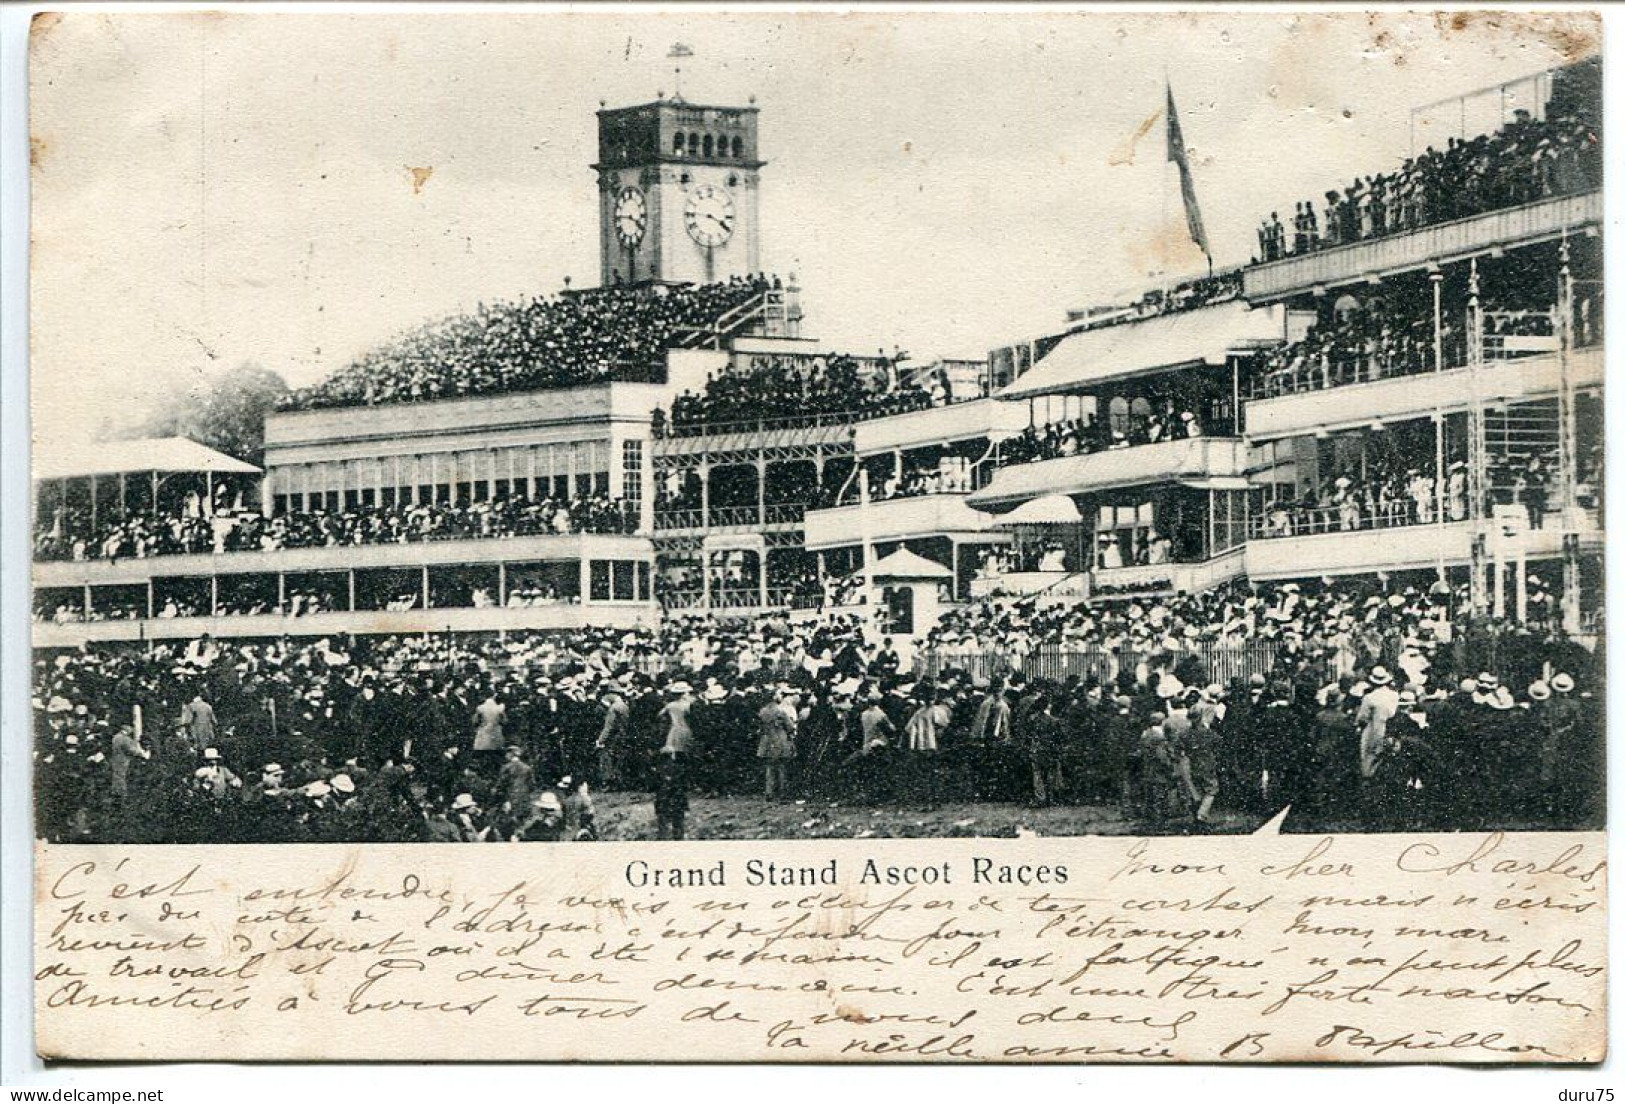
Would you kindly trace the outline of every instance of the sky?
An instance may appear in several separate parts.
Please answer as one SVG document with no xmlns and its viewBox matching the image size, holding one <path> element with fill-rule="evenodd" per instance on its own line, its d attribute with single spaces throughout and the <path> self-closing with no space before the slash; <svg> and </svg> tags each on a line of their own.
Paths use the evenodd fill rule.
<svg viewBox="0 0 1625 1104">
<path fill-rule="evenodd" d="M 1594 51 L 1595 25 L 1574 14 L 1456 18 L 1420 14 L 780 13 L 512 13 L 489 14 L 70 14 L 36 23 L 31 52 L 32 245 L 31 334 L 34 432 L 87 438 L 130 425 L 165 395 L 246 361 L 276 370 L 295 386 L 310 384 L 390 336 L 477 304 L 596 283 L 595 111 L 672 93 L 671 44 L 690 45 L 681 92 L 694 103 L 756 103 L 761 108 L 763 267 L 800 280 L 806 333 L 852 351 L 900 347 L 917 356 L 969 356 L 1058 329 L 1068 309 L 1112 301 L 1204 265 L 1187 241 L 1160 120 L 1132 141 L 1172 84 L 1216 263 L 1247 261 L 1259 218 L 1356 176 L 1393 167 L 1411 150 L 1414 107 L 1521 78 Z M 1419 146 L 1461 124 L 1453 108 L 1423 116 Z M 1501 104 L 1496 93 L 1473 102 L 1473 122 L 1492 120 Z"/>
</svg>

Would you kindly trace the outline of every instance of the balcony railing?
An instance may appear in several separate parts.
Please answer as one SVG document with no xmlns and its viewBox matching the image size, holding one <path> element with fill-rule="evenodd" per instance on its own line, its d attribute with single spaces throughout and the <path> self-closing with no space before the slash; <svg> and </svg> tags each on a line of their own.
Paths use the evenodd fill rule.
<svg viewBox="0 0 1625 1104">
<path fill-rule="evenodd" d="M 1331 381 L 1332 386 L 1319 386 L 1320 380 L 1303 380 L 1303 389 L 1248 401 L 1247 432 L 1255 442 L 1317 431 L 1380 422 L 1388 423 L 1463 410 L 1471 403 L 1475 388 L 1485 401 L 1513 403 L 1557 395 L 1564 383 L 1563 358 L 1555 354 L 1504 350 L 1508 355 L 1486 360 L 1476 372 L 1460 365 L 1390 376 L 1371 374 L 1363 378 Z M 1598 387 L 1603 381 L 1604 359 L 1601 345 L 1572 350 L 1567 357 L 1568 385 L 1576 389 Z"/>
<path fill-rule="evenodd" d="M 806 546 L 813 550 L 855 544 L 864 539 L 865 531 L 871 541 L 956 533 L 980 533 L 991 529 L 994 518 L 966 505 L 966 493 L 959 492 L 906 496 L 871 502 L 868 507 L 849 505 L 809 511 L 806 516 Z"/>
<path fill-rule="evenodd" d="M 801 523 L 807 507 L 805 503 L 780 503 L 766 505 L 765 511 L 754 505 L 726 506 L 710 506 L 708 513 L 698 509 L 664 510 L 657 509 L 655 516 L 655 528 L 657 532 L 696 529 L 754 527 L 762 525 L 797 525 Z"/>
<path fill-rule="evenodd" d="M 1319 287 L 1335 287 L 1379 275 L 1420 268 L 1429 264 L 1461 258 L 1496 247 L 1507 247 L 1570 234 L 1587 225 L 1600 225 L 1603 217 L 1603 192 L 1595 191 L 1580 194 L 1546 198 L 1516 207 L 1497 210 L 1379 238 L 1364 240 L 1291 256 L 1250 267 L 1243 272 L 1244 296 L 1251 301 L 1271 301 Z"/>
<path fill-rule="evenodd" d="M 1246 446 L 1240 438 L 1203 436 L 1000 467 L 988 486 L 970 495 L 967 503 L 977 509 L 1016 504 L 1048 494 L 1081 494 L 1116 488 L 1216 477 L 1235 478 L 1246 474 Z"/>
<path fill-rule="evenodd" d="M 1425 511 L 1416 503 L 1408 501 L 1372 508 L 1346 509 L 1338 506 L 1300 507 L 1289 510 L 1272 510 L 1267 506 L 1263 513 L 1252 517 L 1249 524 L 1249 536 L 1253 541 L 1376 529 L 1385 529 L 1436 523 L 1437 519 L 1431 510 Z M 1448 520 L 1465 520 L 1465 502 L 1456 504 L 1463 515 Z M 1450 507 L 1447 503 L 1447 519 Z"/>
</svg>

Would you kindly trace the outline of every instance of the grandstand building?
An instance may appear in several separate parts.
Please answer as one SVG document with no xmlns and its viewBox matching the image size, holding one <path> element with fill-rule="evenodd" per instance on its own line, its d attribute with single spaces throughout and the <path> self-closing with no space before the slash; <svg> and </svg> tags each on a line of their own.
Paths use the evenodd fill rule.
<svg viewBox="0 0 1625 1104">
<path fill-rule="evenodd" d="M 36 469 L 36 645 L 69 647 L 88 640 L 530 630 L 651 623 L 666 615 L 877 609 L 876 629 L 931 627 L 904 608 L 919 588 L 932 608 L 991 597 L 1118 598 L 1197 592 L 1240 580 L 1469 581 L 1477 609 L 1522 618 L 1532 580 L 1560 599 L 1569 631 L 1580 632 L 1601 588 L 1602 292 L 1600 150 L 1570 156 L 1538 126 L 1597 127 L 1596 62 L 1541 76 L 1492 138 L 1463 133 L 1456 139 L 1536 151 L 1463 210 L 1433 210 L 1403 190 L 1387 211 L 1357 189 L 1329 193 L 1324 230 L 1312 205 L 1289 232 L 1266 222 L 1255 262 L 1121 304 L 1073 312 L 1065 330 L 993 351 L 985 361 L 911 362 L 901 354 L 843 352 L 803 335 L 796 282 L 760 277 L 758 110 L 665 101 L 599 112 L 601 286 L 437 322 L 365 355 L 267 418 L 263 473 L 202 449 Z M 154 536 L 145 522 L 108 537 L 109 520 L 178 512 L 195 522 Z M 886 563 L 908 584 L 885 589 Z M 237 485 L 223 503 L 213 475 Z"/>
</svg>

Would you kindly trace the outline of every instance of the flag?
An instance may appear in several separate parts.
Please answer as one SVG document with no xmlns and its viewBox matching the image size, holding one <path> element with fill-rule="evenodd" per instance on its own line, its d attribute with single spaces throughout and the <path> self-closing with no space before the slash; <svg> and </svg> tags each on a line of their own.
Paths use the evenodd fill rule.
<svg viewBox="0 0 1625 1104">
<path fill-rule="evenodd" d="M 1179 170 L 1181 189 L 1188 231 L 1192 240 L 1208 258 L 1211 266 L 1211 254 L 1195 192 L 1192 175 L 1172 92 L 1170 83 L 1167 87 L 1166 120 L 1167 148 L 1166 160 L 1175 163 Z"/>
</svg>

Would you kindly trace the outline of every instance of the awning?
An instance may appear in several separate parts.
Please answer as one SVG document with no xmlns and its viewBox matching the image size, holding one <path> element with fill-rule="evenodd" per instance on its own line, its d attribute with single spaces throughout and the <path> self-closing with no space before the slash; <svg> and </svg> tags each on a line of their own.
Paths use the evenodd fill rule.
<svg viewBox="0 0 1625 1104">
<path fill-rule="evenodd" d="M 1049 524 L 1076 524 L 1083 520 L 1074 500 L 1069 495 L 1053 494 L 1029 500 L 996 520 L 993 525 L 998 528 L 1008 528 L 1020 525 Z"/>
<path fill-rule="evenodd" d="M 259 474 L 261 469 L 183 437 L 154 438 L 37 444 L 33 458 L 33 476 L 36 480 L 110 476 L 126 473 L 172 473 Z"/>
<path fill-rule="evenodd" d="M 875 578 L 914 579 L 953 579 L 953 573 L 949 568 L 921 556 L 905 548 L 901 548 L 877 561 L 867 573 Z M 854 575 L 866 574 L 861 571 Z"/>
<path fill-rule="evenodd" d="M 1031 369 L 1000 392 L 999 398 L 1008 400 L 1082 391 L 1102 383 L 1186 367 L 1224 364 L 1229 352 L 1264 347 L 1280 341 L 1284 334 L 1284 308 L 1278 305 L 1253 310 L 1238 300 L 1222 304 L 1077 332 L 1065 338 Z"/>
<path fill-rule="evenodd" d="M 1198 489 L 1243 491 L 1251 489 L 1253 485 L 1243 476 L 1216 475 L 1199 478 L 1189 479 L 1182 479 L 1178 481 L 1181 486 Z"/>
</svg>

